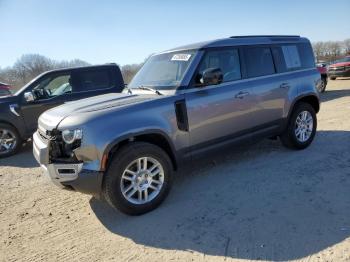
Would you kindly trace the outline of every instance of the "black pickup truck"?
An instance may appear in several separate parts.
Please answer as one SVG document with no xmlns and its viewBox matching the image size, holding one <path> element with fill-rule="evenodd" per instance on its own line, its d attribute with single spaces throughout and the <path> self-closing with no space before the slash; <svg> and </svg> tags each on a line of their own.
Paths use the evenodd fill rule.
<svg viewBox="0 0 350 262">
<path fill-rule="evenodd" d="M 14 94 L 8 96 L 0 97 L 0 158 L 15 154 L 21 147 L 24 141 L 28 140 L 37 129 L 37 121 L 41 113 L 53 107 L 57 106 L 66 102 L 108 93 L 114 93 L 121 92 L 124 87 L 124 83 L 120 69 L 116 64 L 107 64 L 103 65 L 80 67 L 60 69 L 46 72 L 35 78 Z"/>
</svg>

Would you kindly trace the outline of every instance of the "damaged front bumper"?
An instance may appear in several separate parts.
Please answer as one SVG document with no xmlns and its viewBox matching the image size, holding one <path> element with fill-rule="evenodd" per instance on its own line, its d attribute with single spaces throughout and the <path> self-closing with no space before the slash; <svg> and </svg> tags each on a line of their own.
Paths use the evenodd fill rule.
<svg viewBox="0 0 350 262">
<path fill-rule="evenodd" d="M 58 186 L 72 189 L 76 191 L 92 195 L 96 197 L 100 198 L 102 185 L 103 174 L 102 172 L 84 169 L 84 162 L 76 163 L 51 163 L 49 155 L 50 141 L 43 138 L 39 132 L 35 132 L 33 136 L 33 153 L 35 158 L 44 170 L 44 171 L 50 178 L 53 183 Z"/>
</svg>

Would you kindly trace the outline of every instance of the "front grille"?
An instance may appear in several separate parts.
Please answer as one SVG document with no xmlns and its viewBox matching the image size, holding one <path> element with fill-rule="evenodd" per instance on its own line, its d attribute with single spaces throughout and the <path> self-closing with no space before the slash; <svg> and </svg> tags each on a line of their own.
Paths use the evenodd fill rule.
<svg viewBox="0 0 350 262">
<path fill-rule="evenodd" d="M 343 66 L 339 67 L 331 67 L 330 66 L 329 71 L 344 71 L 345 69 L 345 67 Z"/>
<path fill-rule="evenodd" d="M 59 132 L 53 131 L 49 131 L 39 125 L 38 128 L 38 134 L 39 134 L 43 141 L 48 141 L 48 140 L 52 141 L 55 140 L 58 133 Z"/>
<path fill-rule="evenodd" d="M 43 130 L 38 129 L 38 133 L 43 141 L 46 142 L 50 139 L 49 138 L 46 134 L 41 131 Z"/>
</svg>

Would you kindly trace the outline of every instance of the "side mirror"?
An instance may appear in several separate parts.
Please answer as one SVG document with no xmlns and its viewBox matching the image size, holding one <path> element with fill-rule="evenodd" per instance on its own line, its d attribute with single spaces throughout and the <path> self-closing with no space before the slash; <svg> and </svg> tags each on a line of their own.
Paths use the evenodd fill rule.
<svg viewBox="0 0 350 262">
<path fill-rule="evenodd" d="M 222 83 L 223 79 L 223 74 L 220 68 L 209 68 L 205 70 L 204 69 L 202 76 L 200 80 L 201 84 L 205 86 L 210 85 L 216 85 Z"/>
<path fill-rule="evenodd" d="M 25 92 L 24 95 L 25 100 L 28 102 L 33 102 L 35 100 L 34 96 L 32 92 Z"/>
</svg>

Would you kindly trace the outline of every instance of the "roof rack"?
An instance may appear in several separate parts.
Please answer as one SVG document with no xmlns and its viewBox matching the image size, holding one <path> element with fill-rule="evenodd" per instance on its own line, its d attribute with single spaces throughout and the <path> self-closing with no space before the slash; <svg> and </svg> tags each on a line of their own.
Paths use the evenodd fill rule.
<svg viewBox="0 0 350 262">
<path fill-rule="evenodd" d="M 276 37 L 283 38 L 298 38 L 301 36 L 299 35 L 249 35 L 247 36 L 231 36 L 228 38 L 250 38 L 267 37 L 272 38 Z"/>
</svg>

